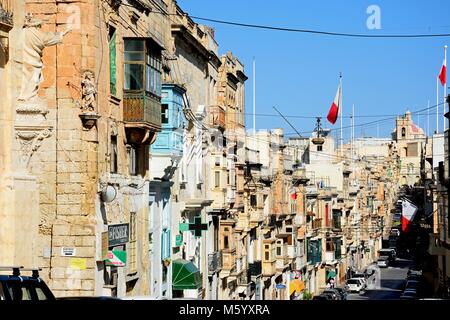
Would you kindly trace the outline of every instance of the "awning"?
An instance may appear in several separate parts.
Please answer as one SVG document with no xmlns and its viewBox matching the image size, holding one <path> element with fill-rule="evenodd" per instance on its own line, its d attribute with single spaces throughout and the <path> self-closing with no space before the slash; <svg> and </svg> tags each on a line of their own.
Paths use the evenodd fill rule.
<svg viewBox="0 0 450 320">
<path fill-rule="evenodd" d="M 305 289 L 305 284 L 302 280 L 298 279 L 293 279 L 295 280 L 291 280 L 290 285 L 289 295 L 292 295 L 295 291 L 298 295 L 299 294 Z"/>
<path fill-rule="evenodd" d="M 328 271 L 327 280 L 329 280 L 331 278 L 336 278 L 336 274 L 337 275 L 335 271 L 330 271 L 329 273 Z"/>
<path fill-rule="evenodd" d="M 200 273 L 196 266 L 191 262 L 183 259 L 179 259 L 172 262 L 172 270 L 173 276 L 172 285 L 174 290 L 197 289 L 202 288 L 202 281 Z"/>
</svg>

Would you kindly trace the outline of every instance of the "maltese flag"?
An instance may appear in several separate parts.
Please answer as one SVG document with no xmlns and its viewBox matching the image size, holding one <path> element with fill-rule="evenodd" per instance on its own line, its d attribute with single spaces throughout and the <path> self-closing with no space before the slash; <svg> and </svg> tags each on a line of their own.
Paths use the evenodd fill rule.
<svg viewBox="0 0 450 320">
<path fill-rule="evenodd" d="M 338 117 L 340 105 L 341 97 L 341 85 L 340 83 L 334 100 L 332 105 L 330 109 L 327 117 L 328 121 L 332 124 L 335 124 Z"/>
<path fill-rule="evenodd" d="M 447 85 L 446 84 L 446 60 L 445 58 L 439 75 L 439 78 L 442 85 L 443 86 Z"/>
<path fill-rule="evenodd" d="M 414 204 L 407 200 L 403 200 L 402 203 L 402 231 L 405 232 L 409 229 L 411 223 L 414 218 L 416 213 L 418 209 Z"/>
</svg>

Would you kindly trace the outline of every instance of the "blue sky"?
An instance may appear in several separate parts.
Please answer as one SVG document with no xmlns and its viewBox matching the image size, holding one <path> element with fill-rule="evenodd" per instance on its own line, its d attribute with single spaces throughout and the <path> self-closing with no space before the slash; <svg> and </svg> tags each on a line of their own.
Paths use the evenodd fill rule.
<svg viewBox="0 0 450 320">
<path fill-rule="evenodd" d="M 356 116 L 401 114 L 408 110 L 414 111 L 426 108 L 429 99 L 431 107 L 436 104 L 436 81 L 443 59 L 443 47 L 450 44 L 450 38 L 394 39 L 372 39 L 348 38 L 253 29 L 209 23 L 214 28 L 221 55 L 230 50 L 244 63 L 249 80 L 246 84 L 246 113 L 252 113 L 252 58 L 256 58 L 257 114 L 276 114 L 271 106 L 275 106 L 284 114 L 290 116 L 322 116 L 326 127 L 339 128 L 339 121 L 332 127 L 325 119 L 336 92 L 339 72 L 343 73 L 343 92 L 344 126 L 350 126 L 349 114 L 354 103 Z M 384 34 L 450 33 L 450 1 L 443 0 L 423 1 L 399 0 L 309 1 L 287 0 L 278 1 L 242 0 L 213 1 L 209 0 L 178 0 L 179 5 L 190 15 L 208 18 L 246 23 L 349 33 Z M 355 128 L 355 135 L 387 137 L 393 129 L 394 120 L 374 124 Z M 288 133 L 294 132 L 281 117 L 257 116 L 257 129 L 267 129 L 281 127 Z M 369 16 L 366 12 L 369 5 L 378 5 L 381 10 L 381 30 L 369 30 L 365 24 Z M 315 119 L 288 118 L 298 131 L 308 134 L 315 126 Z M 427 118 L 426 111 L 419 117 L 414 115 L 414 121 L 427 131 Z M 429 133 L 434 132 L 436 125 L 436 110 L 431 109 Z M 377 118 L 355 118 L 356 125 L 388 117 L 384 116 Z M 248 128 L 252 128 L 252 118 L 249 114 L 246 118 Z M 350 135 L 350 130 L 346 129 L 343 134 L 347 139 Z M 444 92 L 440 86 L 440 103 Z M 441 115 L 440 126 L 442 131 L 443 119 Z"/>
</svg>

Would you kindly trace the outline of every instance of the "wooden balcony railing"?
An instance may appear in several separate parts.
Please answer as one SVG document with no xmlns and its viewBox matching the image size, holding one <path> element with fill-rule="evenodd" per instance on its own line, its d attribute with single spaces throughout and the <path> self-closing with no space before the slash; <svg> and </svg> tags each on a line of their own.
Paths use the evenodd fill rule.
<svg viewBox="0 0 450 320">
<path fill-rule="evenodd" d="M 322 218 L 316 218 L 318 219 L 314 219 L 312 223 L 312 229 L 316 229 L 321 228 L 322 224 Z"/>
<path fill-rule="evenodd" d="M 235 250 L 225 249 L 222 252 L 222 270 L 225 270 L 230 272 L 231 273 L 236 267 L 236 252 Z"/>
<path fill-rule="evenodd" d="M 159 131 L 161 127 L 161 105 L 160 100 L 144 92 L 124 92 L 124 105 L 123 116 L 124 120 L 129 126 L 134 124 L 138 127 L 143 127 L 155 131 Z"/>
</svg>

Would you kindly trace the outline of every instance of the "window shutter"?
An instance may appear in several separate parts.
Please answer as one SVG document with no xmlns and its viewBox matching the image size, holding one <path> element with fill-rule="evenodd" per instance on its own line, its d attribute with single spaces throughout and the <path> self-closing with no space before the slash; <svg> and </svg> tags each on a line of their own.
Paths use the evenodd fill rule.
<svg viewBox="0 0 450 320">
<path fill-rule="evenodd" d="M 109 43 L 110 61 L 110 94 L 115 96 L 117 94 L 116 85 L 117 81 L 116 72 L 116 32 L 114 32 L 110 39 Z"/>
</svg>

